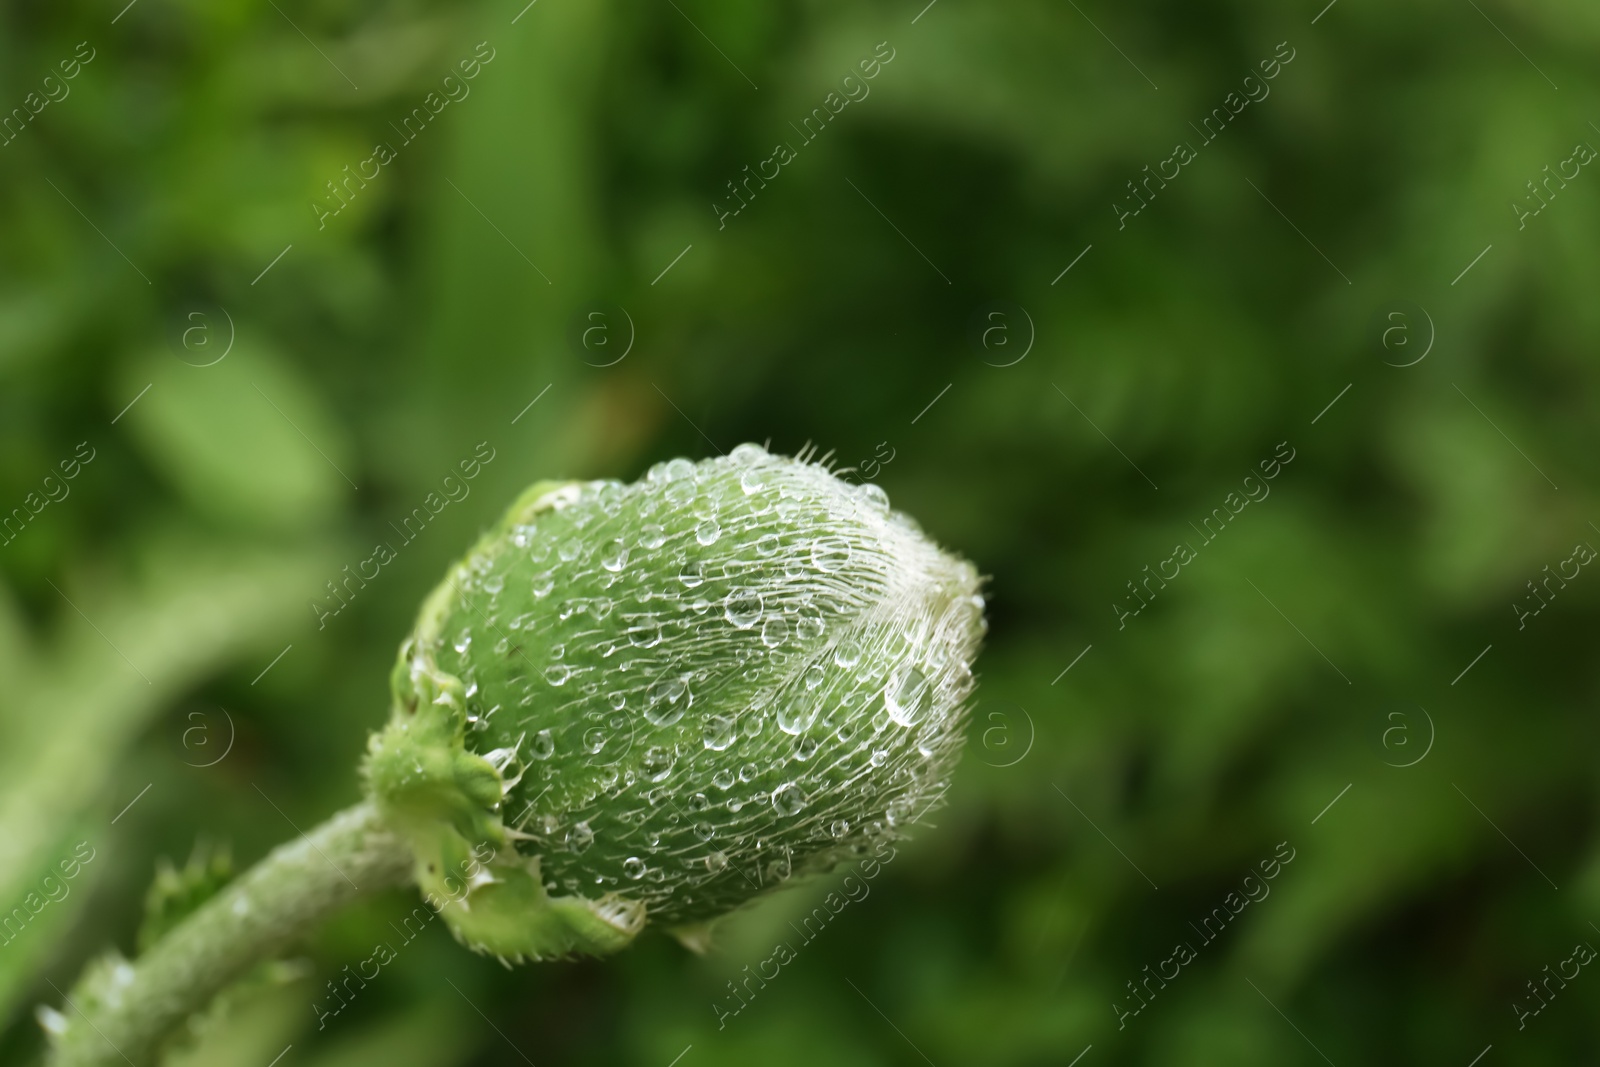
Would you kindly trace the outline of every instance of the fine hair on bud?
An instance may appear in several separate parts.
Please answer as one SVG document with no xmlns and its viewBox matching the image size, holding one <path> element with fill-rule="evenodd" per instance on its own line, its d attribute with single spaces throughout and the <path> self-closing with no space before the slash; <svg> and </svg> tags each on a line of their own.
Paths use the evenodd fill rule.
<svg viewBox="0 0 1600 1067">
<path fill-rule="evenodd" d="M 551 896 L 619 899 L 641 906 L 649 921 L 681 926 L 720 916 L 791 877 L 827 869 L 899 835 L 941 800 L 962 742 L 973 661 L 985 627 L 979 578 L 972 565 L 941 550 L 874 485 L 851 486 L 823 467 L 742 444 L 725 458 L 657 464 L 639 482 L 546 483 L 525 494 L 448 576 L 402 655 L 408 672 L 458 681 L 465 749 L 491 762 L 505 786 L 495 813 L 521 856 L 537 860 L 537 877 Z"/>
</svg>

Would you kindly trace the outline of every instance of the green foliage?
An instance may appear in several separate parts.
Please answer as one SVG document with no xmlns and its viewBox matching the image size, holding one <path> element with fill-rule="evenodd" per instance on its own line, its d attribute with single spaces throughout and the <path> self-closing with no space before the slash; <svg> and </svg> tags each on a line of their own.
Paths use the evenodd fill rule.
<svg viewBox="0 0 1600 1067">
<path fill-rule="evenodd" d="M 213 847 L 202 841 L 198 843 L 183 867 L 177 869 L 165 857 L 158 862 L 155 876 L 145 896 L 145 918 L 138 931 L 137 945 L 142 953 L 170 930 L 212 897 L 232 878 L 234 871 L 230 854 L 225 847 Z"/>
<path fill-rule="evenodd" d="M 680 1065 L 922 1062 L 1079 1063 L 1321 1063 L 1295 1027 L 1335 1063 L 1467 1062 L 1574 1063 L 1593 1053 L 1600 984 L 1586 969 L 1520 1030 L 1513 1006 L 1600 921 L 1593 656 L 1600 588 L 1586 568 L 1520 629 L 1515 605 L 1595 532 L 1599 178 L 1588 165 L 1518 229 L 1528 184 L 1591 142 L 1600 20 L 1593 5 L 1157 4 L 710 4 L 166 3 L 18 6 L 0 12 L 1 117 L 87 41 L 97 56 L 0 151 L 0 516 L 25 503 L 85 441 L 97 456 L 0 549 L 0 902 L 10 907 L 85 839 L 99 856 L 0 953 L 0 1061 L 26 1063 L 41 1044 L 31 1013 L 107 945 L 133 946 L 153 865 L 208 835 L 245 863 L 357 797 L 354 761 L 384 717 L 388 666 L 436 578 L 532 478 L 637 477 L 654 462 L 770 439 L 773 451 L 830 450 L 988 576 L 991 621 L 967 746 L 944 812 L 812 940 L 795 931 L 836 885 L 803 886 L 738 915 L 704 958 L 649 934 L 611 961 L 500 970 L 435 929 L 398 940 L 416 895 L 385 895 L 300 948 L 315 972 L 296 1012 L 239 1008 L 225 1063 L 396 1063 L 627 1063 Z M 1285 839 L 1298 858 L 1124 1028 L 1112 1007 Z M 322 230 L 312 206 L 483 40 L 496 58 Z M 883 41 L 896 58 L 724 228 L 713 206 Z M 1117 205 L 1283 40 L 1297 57 L 1122 230 Z M 1297 458 L 1122 629 L 1116 607 L 1284 440 Z M 500 457 L 322 626 L 315 608 L 486 438 Z M 168 340 L 200 305 L 227 308 L 238 346 L 211 368 L 177 359 Z M 308 1004 L 387 938 L 397 956 L 323 1032 Z M 1038 339 L 1015 366 L 972 340 L 995 300 L 1026 307 Z M 574 318 L 626 308 L 637 342 L 615 365 L 570 342 Z M 1412 367 L 1379 340 L 1403 300 L 1430 315 L 1437 343 Z M 763 988 L 747 976 L 783 942 L 797 952 Z M 217 748 L 185 747 L 201 722 Z"/>
</svg>

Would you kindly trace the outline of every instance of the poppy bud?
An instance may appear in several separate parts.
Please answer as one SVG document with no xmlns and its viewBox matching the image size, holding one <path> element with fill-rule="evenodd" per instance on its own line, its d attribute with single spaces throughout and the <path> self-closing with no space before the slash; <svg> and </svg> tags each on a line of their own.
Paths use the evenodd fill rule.
<svg viewBox="0 0 1600 1067">
<path fill-rule="evenodd" d="M 978 575 L 970 564 L 942 551 L 874 485 L 850 486 L 824 468 L 743 445 L 726 458 L 659 464 L 640 482 L 541 483 L 528 490 L 429 597 L 394 669 L 392 722 L 372 740 L 366 771 L 373 798 L 414 847 L 418 882 L 464 943 L 507 959 L 610 952 L 626 945 L 648 920 L 688 932 L 796 875 L 823 871 L 903 831 L 941 797 L 963 738 L 963 707 L 984 625 Z"/>
</svg>

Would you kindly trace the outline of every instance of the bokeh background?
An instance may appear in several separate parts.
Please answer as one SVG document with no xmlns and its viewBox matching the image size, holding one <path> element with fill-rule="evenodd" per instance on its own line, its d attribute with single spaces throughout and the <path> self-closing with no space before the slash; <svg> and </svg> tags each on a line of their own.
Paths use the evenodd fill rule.
<svg viewBox="0 0 1600 1067">
<path fill-rule="evenodd" d="M 654 932 L 617 959 L 504 970 L 429 927 L 338 1017 L 316 1026 L 326 981 L 369 955 L 416 900 L 396 891 L 341 916 L 278 968 L 233 992 L 172 1064 L 308 1067 L 545 1064 L 1571 1064 L 1595 1057 L 1600 975 L 1529 989 L 1600 936 L 1594 653 L 1600 582 L 1580 561 L 1600 543 L 1596 438 L 1600 177 L 1579 160 L 1600 141 L 1600 8 L 1573 0 L 1373 3 L 833 2 L 782 3 L 362 0 L 98 0 L 0 9 L 0 273 L 0 654 L 0 901 L 19 902 L 82 841 L 93 859 L 0 953 L 0 1061 L 30 1063 L 41 1046 L 33 1014 L 107 946 L 132 954 L 152 876 L 205 842 L 242 865 L 356 798 L 364 737 L 386 717 L 386 671 L 422 595 L 523 484 L 547 476 L 635 478 L 658 459 L 726 451 L 745 439 L 830 452 L 989 574 L 990 630 L 965 758 L 943 810 L 777 979 L 720 1028 L 715 1005 L 833 885 L 793 887 L 735 918 L 703 959 Z M 495 458 L 346 608 L 324 619 L 312 605 L 484 441 Z M 1212 943 L 1193 928 L 1278 850 L 1295 857 Z M 894 56 L 809 144 L 792 129 L 879 49 Z M 1270 58 L 1293 56 L 1210 144 L 1196 128 Z M 1294 459 L 1209 542 L 1199 526 L 1276 453 Z M 408 144 L 401 123 L 469 59 L 493 55 Z M 798 153 L 734 215 L 728 187 L 783 140 Z M 1199 954 L 1139 1012 L 1130 988 L 1187 939 Z M 1136 216 L 1132 190 L 1180 141 L 1197 152 Z M 1198 555 L 1138 602 L 1130 589 L 1182 542 Z M 398 149 L 374 179 L 329 192 L 382 141 Z"/>
</svg>

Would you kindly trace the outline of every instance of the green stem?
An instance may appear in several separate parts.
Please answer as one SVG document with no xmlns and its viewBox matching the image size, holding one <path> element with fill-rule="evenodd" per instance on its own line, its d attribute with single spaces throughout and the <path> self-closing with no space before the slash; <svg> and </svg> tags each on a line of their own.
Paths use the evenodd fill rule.
<svg viewBox="0 0 1600 1067">
<path fill-rule="evenodd" d="M 49 1016 L 46 1025 L 53 1037 L 52 1067 L 156 1066 L 162 1039 L 251 966 L 274 955 L 336 911 L 361 896 L 408 882 L 413 864 L 409 849 L 385 824 L 369 800 L 342 811 L 297 840 L 280 846 L 167 934 L 135 962 L 94 967 L 66 999 L 59 1016 Z"/>
</svg>

